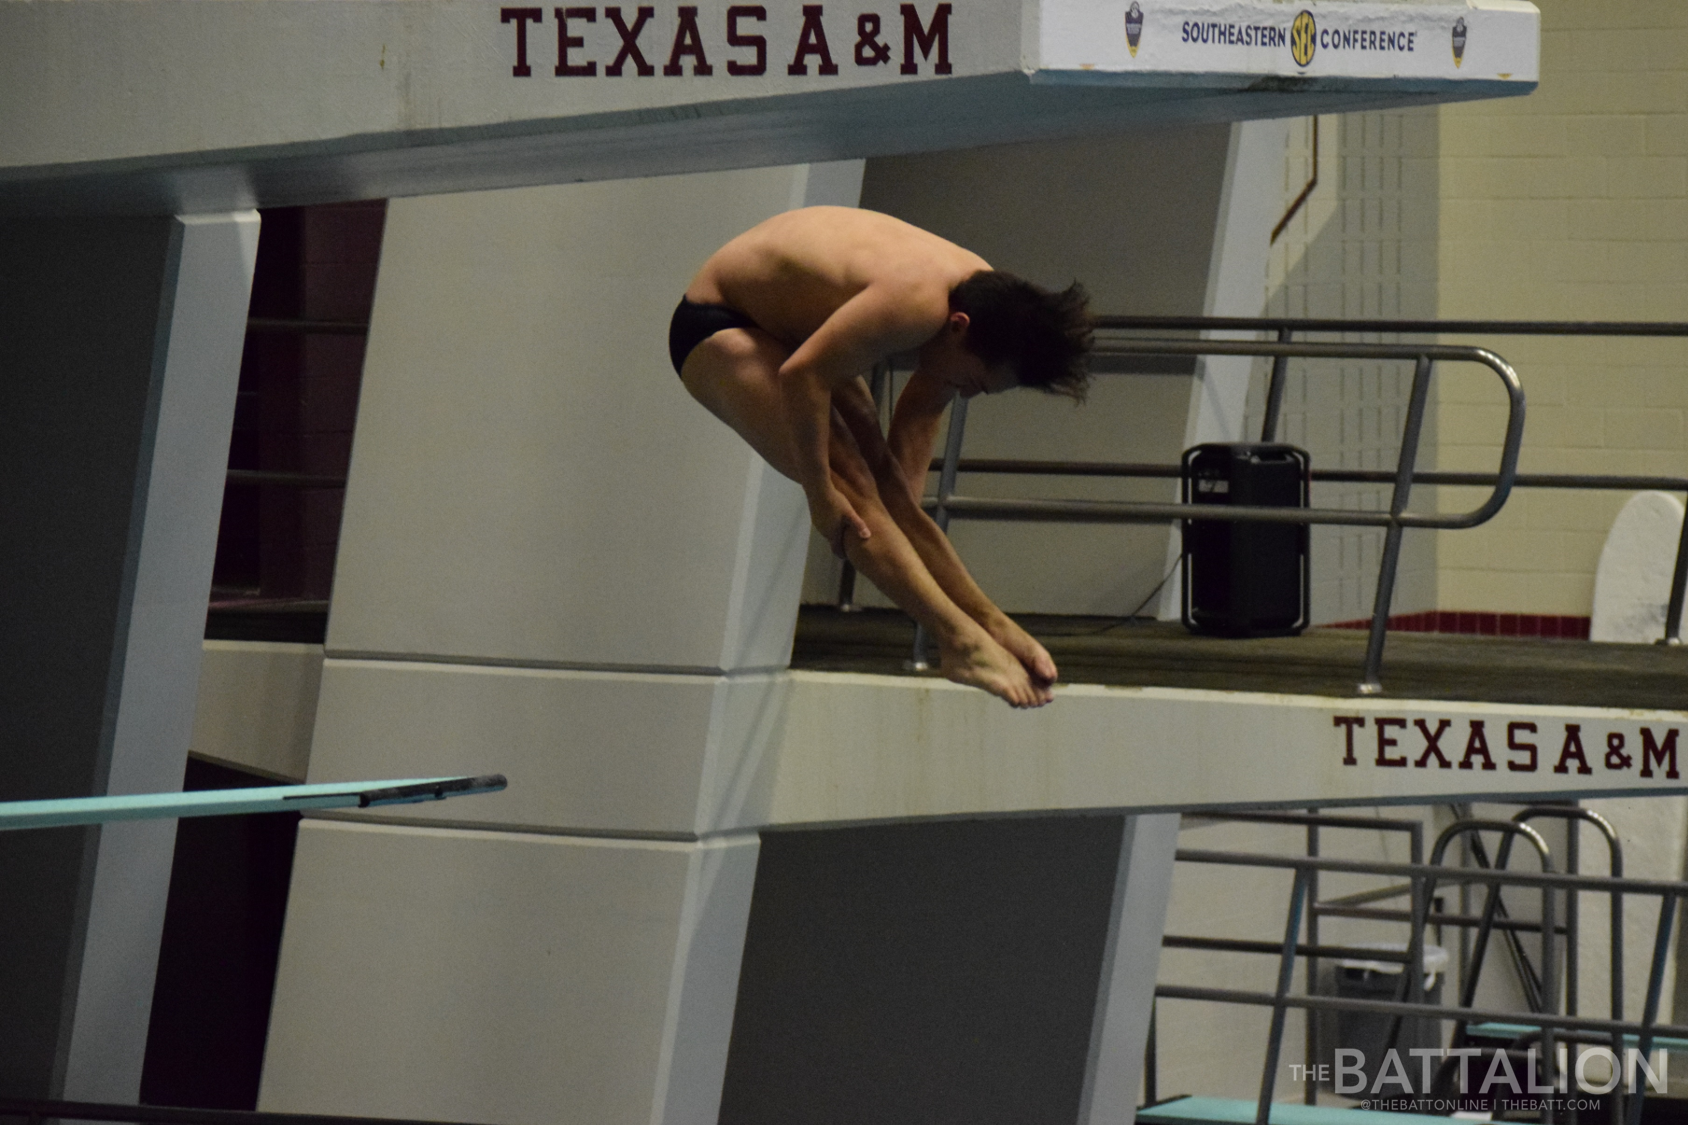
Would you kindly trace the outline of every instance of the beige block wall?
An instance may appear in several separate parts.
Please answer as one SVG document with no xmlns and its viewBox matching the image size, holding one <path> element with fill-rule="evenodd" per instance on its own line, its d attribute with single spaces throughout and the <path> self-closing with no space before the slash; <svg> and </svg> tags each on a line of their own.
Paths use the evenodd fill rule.
<svg viewBox="0 0 1688 1125">
<path fill-rule="evenodd" d="M 1543 16 L 1541 88 L 1529 97 L 1446 106 L 1440 109 L 1438 314 L 1450 318 L 1688 320 L 1688 5 L 1676 0 L 1536 0 Z M 1540 472 L 1688 474 L 1688 341 L 1510 338 L 1484 339 L 1517 366 L 1529 397 L 1521 469 Z M 1444 609 L 1589 615 L 1595 568 L 1608 527 L 1628 494 L 1524 491 L 1488 527 L 1438 536 L 1438 603 Z M 1449 372 L 1439 391 L 1440 468 L 1481 469 L 1495 465 L 1501 399 L 1491 380 Z M 1473 490 L 1448 489 L 1443 504 L 1468 508 Z"/>
<path fill-rule="evenodd" d="M 1265 280 L 1267 316 L 1424 319 L 1435 314 L 1437 254 L 1437 118 L 1434 108 L 1328 116 L 1319 121 L 1318 184 L 1272 246 Z M 1411 363 L 1291 361 L 1278 439 L 1307 448 L 1316 468 L 1392 469 L 1397 461 L 1412 377 Z M 1378 529 L 1320 526 L 1312 529 L 1313 621 L 1318 624 L 1362 618 L 1371 614 L 1383 538 Z M 1393 607 L 1395 613 L 1412 613 L 1436 606 L 1436 540 L 1431 532 L 1406 536 Z M 1269 186 L 1282 197 L 1280 211 L 1286 214 L 1313 174 L 1313 118 L 1296 121 L 1288 134 L 1281 182 Z M 1374 509 L 1388 504 L 1383 487 L 1323 485 L 1314 490 L 1315 506 Z M 1246 433 L 1259 435 L 1264 406 L 1266 363 L 1261 362 L 1252 385 Z M 1421 449 L 1435 448 L 1435 416 L 1428 419 Z"/>
</svg>

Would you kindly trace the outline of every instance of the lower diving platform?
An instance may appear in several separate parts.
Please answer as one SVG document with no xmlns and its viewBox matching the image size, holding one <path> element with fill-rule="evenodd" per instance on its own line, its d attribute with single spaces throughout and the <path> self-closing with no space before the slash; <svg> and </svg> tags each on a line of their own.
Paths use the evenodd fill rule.
<svg viewBox="0 0 1688 1125">
<path fill-rule="evenodd" d="M 692 707 L 712 732 L 673 794 L 642 779 L 676 764 L 636 714 L 600 724 L 583 717 L 612 710 L 625 674 L 535 669 L 516 677 L 459 665 L 330 658 L 318 721 L 312 780 L 354 776 L 398 745 L 419 773 L 462 758 L 466 722 L 521 763 L 489 762 L 526 782 L 469 808 L 405 810 L 401 822 L 451 822 L 484 810 L 510 821 L 601 833 L 634 814 L 655 835 L 693 839 L 776 827 L 837 825 L 933 818 L 1098 811 L 1149 813 L 1256 808 L 1688 793 L 1680 687 L 1688 670 L 1688 651 L 1674 647 L 1402 634 L 1391 637 L 1384 696 L 1354 693 L 1365 633 L 1317 629 L 1295 638 L 1236 640 L 1196 637 L 1170 624 L 1064 617 L 1022 619 L 1061 665 L 1063 682 L 1047 708 L 1015 712 L 984 692 L 906 671 L 913 629 L 899 613 L 807 609 L 799 621 L 791 670 L 756 674 L 663 676 L 673 700 L 663 722 Z"/>
</svg>

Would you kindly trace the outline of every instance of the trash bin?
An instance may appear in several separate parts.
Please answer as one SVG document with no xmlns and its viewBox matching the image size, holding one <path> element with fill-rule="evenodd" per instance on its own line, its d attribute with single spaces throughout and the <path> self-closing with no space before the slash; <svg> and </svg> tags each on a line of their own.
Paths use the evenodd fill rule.
<svg viewBox="0 0 1688 1125">
<path fill-rule="evenodd" d="M 1195 633 L 1237 637 L 1297 635 L 1308 625 L 1310 608 L 1310 580 L 1307 524 L 1190 519 L 1183 523 L 1183 624 Z M 1308 453 L 1290 445 L 1251 443 L 1209 443 L 1187 449 L 1182 460 L 1182 496 L 1185 503 L 1205 506 L 1308 507 L 1310 474 Z"/>
<path fill-rule="evenodd" d="M 1330 1089 L 1358 1097 L 1369 1095 L 1385 1061 L 1389 1035 L 1395 1017 L 1382 1013 L 1343 1011 L 1325 1014 L 1325 1061 L 1332 1063 Z M 1333 976 L 1334 994 L 1342 998 L 1395 1001 L 1405 966 L 1402 962 L 1358 958 L 1337 960 Z M 1409 1053 L 1412 1048 L 1434 1049 L 1444 1046 L 1442 1023 L 1438 1018 L 1404 1018 L 1394 1046 L 1413 1093 L 1424 1096 L 1421 1061 Z M 1445 948 L 1427 943 L 1423 946 L 1424 1001 L 1431 1004 L 1441 1003 L 1442 977 L 1450 956 Z M 1363 1055 L 1364 1094 L 1352 1090 L 1355 1077 L 1346 1078 L 1347 1090 L 1336 1088 L 1335 1049 L 1359 1050 Z M 1387 1068 L 1391 1081 L 1379 1091 L 1379 1096 L 1405 1097 L 1394 1067 Z M 1408 945 L 1402 942 L 1358 943 L 1356 947 L 1405 953 Z"/>
</svg>

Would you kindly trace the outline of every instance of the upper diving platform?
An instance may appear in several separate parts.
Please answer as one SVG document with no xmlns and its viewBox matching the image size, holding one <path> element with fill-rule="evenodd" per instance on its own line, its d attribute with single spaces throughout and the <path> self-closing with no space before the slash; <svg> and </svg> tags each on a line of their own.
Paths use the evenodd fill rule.
<svg viewBox="0 0 1688 1125">
<path fill-rule="evenodd" d="M 459 0 L 0 0 L 0 212 L 193 212 L 857 158 L 1165 123 L 1216 122 L 1528 94 L 1538 82 L 1539 12 L 1521 0 L 1301 0 L 920 0 L 850 5 L 793 2 L 531 6 Z"/>
</svg>

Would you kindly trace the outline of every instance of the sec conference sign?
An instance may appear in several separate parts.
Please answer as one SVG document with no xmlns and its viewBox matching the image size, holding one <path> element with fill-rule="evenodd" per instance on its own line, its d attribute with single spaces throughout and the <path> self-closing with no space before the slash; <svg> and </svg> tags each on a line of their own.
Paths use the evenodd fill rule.
<svg viewBox="0 0 1688 1125">
<path fill-rule="evenodd" d="M 1521 94 L 1536 83 L 1539 71 L 1539 11 L 1521 0 L 1473 0 L 1448 3 L 1373 3 L 1333 0 L 1280 3 L 1258 0 L 1048 0 L 1038 7 L 1037 81 L 1119 81 L 1122 77 L 1184 72 L 1208 78 L 1278 76 L 1317 83 L 1320 78 L 1471 80 L 1519 84 Z"/>
</svg>

